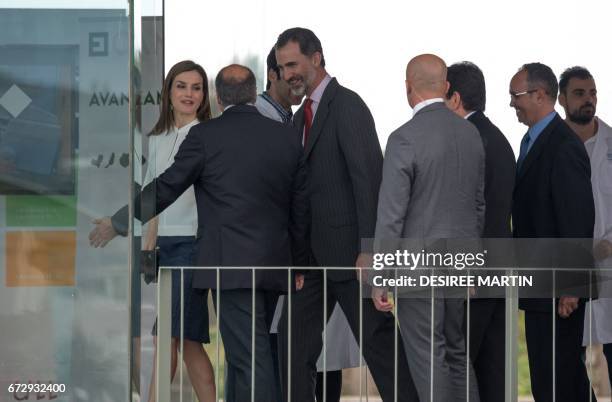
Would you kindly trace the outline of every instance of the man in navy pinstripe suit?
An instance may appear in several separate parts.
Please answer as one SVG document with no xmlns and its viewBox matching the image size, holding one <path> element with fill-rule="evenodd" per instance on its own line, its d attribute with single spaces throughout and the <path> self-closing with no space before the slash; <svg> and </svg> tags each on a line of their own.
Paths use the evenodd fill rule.
<svg viewBox="0 0 612 402">
<path fill-rule="evenodd" d="M 275 46 L 278 65 L 283 79 L 288 82 L 294 95 L 306 95 L 306 100 L 295 116 L 294 123 L 302 139 L 309 175 L 311 217 L 310 240 L 311 246 L 310 265 L 326 267 L 368 267 L 367 255 L 361 251 L 361 239 L 372 238 L 374 234 L 378 193 L 381 179 L 382 155 L 372 116 L 366 104 L 355 92 L 343 87 L 327 73 L 321 43 L 313 32 L 304 28 L 291 28 L 280 35 Z M 369 299 L 359 300 L 359 285 L 355 270 L 328 270 L 327 277 L 328 315 L 337 301 L 347 318 L 354 336 L 359 341 L 359 303 L 362 303 L 363 354 L 384 401 L 394 401 L 394 319 L 392 314 L 376 311 Z M 312 270 L 305 274 L 304 287 L 293 296 L 292 307 L 291 380 L 291 402 L 312 402 L 314 398 L 316 362 L 322 348 L 323 310 L 323 270 Z M 398 401 L 417 401 L 416 393 L 408 368 L 400 338 L 398 345 Z M 281 324 L 281 357 L 283 384 L 287 384 L 287 315 L 286 307 Z M 286 385 L 284 392 L 286 400 L 288 395 Z"/>
</svg>

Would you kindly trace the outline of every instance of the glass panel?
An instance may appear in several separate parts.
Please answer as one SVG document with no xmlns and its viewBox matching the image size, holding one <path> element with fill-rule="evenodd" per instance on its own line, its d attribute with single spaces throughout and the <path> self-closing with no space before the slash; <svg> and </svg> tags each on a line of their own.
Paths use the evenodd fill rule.
<svg viewBox="0 0 612 402">
<path fill-rule="evenodd" d="M 144 0 L 135 4 L 135 17 L 141 21 L 140 30 L 140 41 L 134 43 L 134 90 L 136 101 L 135 107 L 134 144 L 134 181 L 139 184 L 144 183 L 146 171 L 151 168 L 147 133 L 151 131 L 159 116 L 159 112 L 163 77 L 163 17 L 161 0 Z M 137 329 L 133 336 L 133 357 L 135 364 L 132 377 L 138 378 L 141 399 L 146 401 L 154 384 L 152 380 L 155 357 L 152 331 L 156 318 L 156 283 L 146 283 L 151 280 L 136 272 L 132 286 L 134 319 L 139 321 L 132 325 Z M 141 250 L 144 246 L 140 236 L 147 232 L 138 220 L 134 220 L 135 235 L 134 252 L 135 270 L 139 271 Z"/>
<path fill-rule="evenodd" d="M 88 236 L 93 227 L 92 219 L 107 215 L 128 202 L 129 174 L 129 25 L 127 1 L 87 2 L 21 1 L 10 8 L 2 8 L 0 14 L 0 161 L 0 275 L 4 279 L 0 293 L 0 361 L 1 400 L 113 401 L 128 400 L 131 390 L 129 379 L 128 338 L 130 318 L 128 308 L 128 238 L 118 238 L 102 250 L 90 246 Z M 49 388 L 35 387 L 6 391 L 11 383 L 56 385 Z"/>
</svg>

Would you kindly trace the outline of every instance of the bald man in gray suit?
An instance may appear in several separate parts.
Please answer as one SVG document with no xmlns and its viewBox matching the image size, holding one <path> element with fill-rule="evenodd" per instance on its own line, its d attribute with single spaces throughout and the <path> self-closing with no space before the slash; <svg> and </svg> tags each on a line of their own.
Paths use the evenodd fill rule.
<svg viewBox="0 0 612 402">
<path fill-rule="evenodd" d="M 426 251 L 432 239 L 443 240 L 442 244 L 449 244 L 451 239 L 477 239 L 482 231 L 484 220 L 484 149 L 478 132 L 475 127 L 446 108 L 443 99 L 448 89 L 446 78 L 446 66 L 443 60 L 434 55 L 425 54 L 415 57 L 409 62 L 406 72 L 406 84 L 408 100 L 414 114 L 412 119 L 392 133 L 387 144 L 377 214 L 376 239 L 384 241 L 404 239 L 417 248 L 408 251 L 419 253 L 423 247 Z M 466 364 L 465 342 L 462 327 L 464 308 L 463 300 L 450 293 L 450 289 L 435 289 L 435 299 L 431 288 L 422 288 L 398 299 L 397 312 L 409 366 L 421 401 L 465 401 L 467 392 L 466 372 L 470 371 L 469 402 L 479 401 L 478 392 L 471 364 Z M 381 311 L 390 311 L 392 306 L 387 297 L 388 288 L 373 288 L 372 297 L 376 308 Z"/>
</svg>

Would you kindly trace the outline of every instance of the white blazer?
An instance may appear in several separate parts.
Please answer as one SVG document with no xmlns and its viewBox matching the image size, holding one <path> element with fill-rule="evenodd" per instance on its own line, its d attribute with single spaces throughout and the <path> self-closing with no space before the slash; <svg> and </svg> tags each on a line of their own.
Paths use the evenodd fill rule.
<svg viewBox="0 0 612 402">
<path fill-rule="evenodd" d="M 584 144 L 590 157 L 591 169 L 591 177 L 595 206 L 595 223 L 593 236 L 595 245 L 604 238 L 612 242 L 612 128 L 598 118 L 598 133 Z M 601 270 L 598 275 L 599 294 L 600 298 L 588 304 L 586 309 L 583 341 L 583 345 L 612 343 L 612 256 L 604 260 L 596 262 L 596 267 Z M 593 309 L 590 312 L 589 306 Z"/>
</svg>

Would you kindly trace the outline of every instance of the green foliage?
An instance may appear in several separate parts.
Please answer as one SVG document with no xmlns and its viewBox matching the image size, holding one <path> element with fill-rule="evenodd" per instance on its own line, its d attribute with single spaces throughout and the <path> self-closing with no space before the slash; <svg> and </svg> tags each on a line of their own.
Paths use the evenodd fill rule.
<svg viewBox="0 0 612 402">
<path fill-rule="evenodd" d="M 518 395 L 521 397 L 531 396 L 530 377 L 526 344 L 525 333 L 524 311 L 519 311 L 518 328 Z"/>
</svg>

